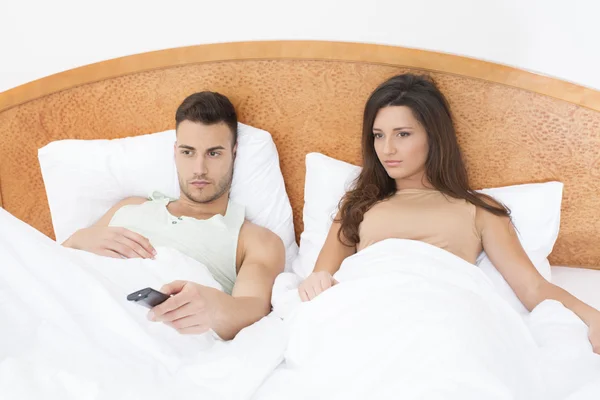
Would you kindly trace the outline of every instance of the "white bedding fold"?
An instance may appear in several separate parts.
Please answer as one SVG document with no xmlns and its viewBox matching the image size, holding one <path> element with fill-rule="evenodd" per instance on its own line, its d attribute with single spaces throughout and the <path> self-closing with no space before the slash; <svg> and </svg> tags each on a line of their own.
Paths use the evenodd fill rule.
<svg viewBox="0 0 600 400">
<path fill-rule="evenodd" d="M 269 373 L 280 363 L 285 343 L 281 319 L 268 316 L 242 332 L 232 342 L 222 342 L 210 333 L 202 335 L 181 335 L 166 325 L 147 321 L 144 307 L 126 301 L 126 294 L 148 286 L 158 288 L 175 279 L 189 280 L 213 287 L 219 286 L 203 265 L 174 250 L 159 247 L 156 260 L 129 259 L 125 260 L 100 257 L 90 253 L 64 248 L 0 209 L 0 318 L 2 322 L 2 341 L 0 345 L 0 393 L 11 399 L 29 399 L 38 396 L 61 399 L 98 399 L 127 398 L 162 399 L 177 395 L 216 399 L 248 399 Z"/>
<path fill-rule="evenodd" d="M 275 312 L 284 316 L 290 335 L 285 357 L 286 367 L 276 372 L 257 394 L 256 399 L 359 399 L 363 398 L 444 399 L 552 399 L 544 379 L 548 374 L 541 363 L 546 361 L 527 322 L 496 294 L 491 283 L 478 268 L 447 252 L 421 242 L 394 239 L 378 243 L 347 259 L 335 277 L 340 283 L 308 303 L 300 303 L 293 278 L 284 276 L 279 278 L 274 291 Z M 536 316 L 531 316 L 532 322 L 539 321 Z M 587 355 L 592 357 L 588 342 Z"/>
<path fill-rule="evenodd" d="M 387 240 L 372 246 L 347 259 L 335 277 L 340 283 L 308 303 L 301 303 L 296 289 L 301 279 L 288 273 L 279 276 L 273 291 L 273 313 L 241 332 L 232 342 L 222 342 L 210 334 L 184 337 L 165 325 L 146 321 L 146 309 L 126 301 L 126 294 L 148 286 L 157 288 L 178 278 L 210 285 L 217 285 L 204 266 L 178 252 L 161 247 L 156 260 L 117 260 L 63 248 L 0 208 L 0 318 L 2 330 L 0 345 L 0 393 L 4 399 L 163 399 L 180 397 L 217 400 L 226 399 L 450 399 L 592 400 L 600 398 L 600 357 L 592 354 L 585 325 L 558 302 L 543 302 L 525 320 L 494 292 L 493 286 L 478 268 L 438 248 L 417 241 Z"/>
</svg>

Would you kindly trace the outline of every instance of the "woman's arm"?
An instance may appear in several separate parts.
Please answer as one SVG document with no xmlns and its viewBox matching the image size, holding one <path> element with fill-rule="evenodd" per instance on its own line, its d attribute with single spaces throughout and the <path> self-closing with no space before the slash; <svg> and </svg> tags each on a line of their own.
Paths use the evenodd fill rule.
<svg viewBox="0 0 600 400">
<path fill-rule="evenodd" d="M 356 246 L 348 246 L 341 242 L 338 237 L 338 233 L 341 227 L 341 222 L 336 222 L 337 216 L 329 231 L 325 242 L 316 262 L 314 272 L 326 271 L 333 276 L 339 269 L 344 259 L 350 256 L 356 252 Z"/>
<path fill-rule="evenodd" d="M 329 231 L 325 242 L 319 254 L 313 272 L 299 286 L 298 290 L 302 301 L 308 301 L 314 298 L 337 283 L 332 277 L 339 269 L 344 259 L 348 257 L 356 252 L 356 246 L 348 246 L 341 242 L 338 237 L 338 233 L 341 227 L 341 223 L 336 222 L 337 216 Z"/>
<path fill-rule="evenodd" d="M 589 336 L 595 352 L 600 353 L 600 312 L 594 308 L 581 301 L 563 289 L 547 281 L 537 270 L 525 252 L 514 228 L 508 217 L 500 217 L 478 208 L 476 220 L 477 228 L 481 234 L 483 247 L 491 262 L 498 270 L 527 309 L 531 311 L 544 300 L 549 299 L 557 300 L 572 311 L 590 328 Z"/>
</svg>

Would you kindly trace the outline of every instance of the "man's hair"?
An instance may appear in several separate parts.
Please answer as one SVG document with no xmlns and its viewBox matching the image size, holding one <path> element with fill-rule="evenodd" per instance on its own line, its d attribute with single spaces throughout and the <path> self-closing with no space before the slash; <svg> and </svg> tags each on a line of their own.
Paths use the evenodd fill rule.
<svg viewBox="0 0 600 400">
<path fill-rule="evenodd" d="M 233 136 L 233 144 L 237 143 L 237 116 L 236 111 L 233 105 L 227 97 L 216 92 L 205 91 L 191 94 L 186 98 L 177 109 L 175 117 L 176 121 L 176 130 L 180 123 L 186 120 L 207 125 L 217 124 L 223 122 L 230 128 Z"/>
</svg>

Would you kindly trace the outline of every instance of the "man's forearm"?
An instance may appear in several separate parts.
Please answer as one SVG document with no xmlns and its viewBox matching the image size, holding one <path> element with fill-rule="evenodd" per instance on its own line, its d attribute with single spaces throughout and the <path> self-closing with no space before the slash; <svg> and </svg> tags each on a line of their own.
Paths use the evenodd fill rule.
<svg viewBox="0 0 600 400">
<path fill-rule="evenodd" d="M 268 314 L 270 310 L 270 304 L 265 304 L 264 300 L 252 297 L 233 297 L 223 292 L 215 290 L 213 293 L 213 303 L 215 307 L 213 318 L 212 328 L 223 340 L 231 340 L 244 328 L 252 324 Z"/>
</svg>

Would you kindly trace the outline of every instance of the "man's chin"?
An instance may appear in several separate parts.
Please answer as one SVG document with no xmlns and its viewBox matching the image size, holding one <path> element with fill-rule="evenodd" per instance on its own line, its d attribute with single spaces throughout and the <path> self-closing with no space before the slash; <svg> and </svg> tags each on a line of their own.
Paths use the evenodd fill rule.
<svg viewBox="0 0 600 400">
<path fill-rule="evenodd" d="M 201 195 L 192 193 L 192 196 L 189 196 L 191 200 L 195 202 L 200 204 L 209 203 L 213 202 L 219 198 L 215 193 L 207 194 L 209 193 L 202 193 Z"/>
<path fill-rule="evenodd" d="M 212 184 L 212 183 L 204 187 L 196 187 L 192 185 L 188 184 L 184 187 L 187 189 L 183 192 L 187 198 L 194 202 L 199 203 L 211 203 L 215 201 L 224 196 L 227 196 L 229 187 L 225 188 L 221 186 Z"/>
<path fill-rule="evenodd" d="M 187 190 L 183 191 L 183 193 L 187 198 L 188 199 L 196 203 L 205 203 L 210 202 L 210 201 L 213 196 L 212 196 L 204 191 L 206 190 L 188 186 Z"/>
<path fill-rule="evenodd" d="M 200 196 L 194 195 L 196 196 L 191 196 L 191 200 L 195 201 L 194 202 L 203 204 L 204 203 L 209 203 L 215 200 L 215 197 L 213 196 Z"/>
</svg>

